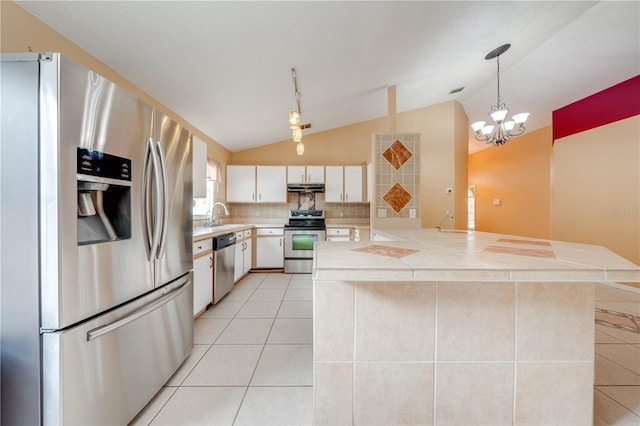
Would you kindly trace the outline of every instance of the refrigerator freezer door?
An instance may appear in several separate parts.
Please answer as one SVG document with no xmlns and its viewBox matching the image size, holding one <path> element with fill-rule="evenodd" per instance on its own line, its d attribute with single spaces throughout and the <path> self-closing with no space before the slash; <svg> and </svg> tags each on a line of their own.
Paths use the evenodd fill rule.
<svg viewBox="0 0 640 426">
<path fill-rule="evenodd" d="M 161 166 L 161 177 L 163 190 L 162 209 L 162 231 L 156 258 L 156 287 L 167 283 L 191 270 L 193 266 L 192 253 L 192 214 L 191 210 L 192 200 L 192 155 L 190 133 L 179 124 L 168 117 L 156 111 L 155 123 L 156 147 Z"/>
<path fill-rule="evenodd" d="M 41 61 L 40 110 L 41 127 L 40 148 L 40 203 L 42 302 L 42 327 L 48 331 L 64 328 L 153 290 L 153 263 L 147 260 L 142 222 L 142 176 L 145 147 L 152 111 L 151 107 L 103 77 L 57 54 L 52 54 L 52 61 Z M 78 244 L 78 182 L 76 162 L 79 147 L 97 151 L 131 160 L 130 216 L 130 237 L 114 241 L 82 245 Z M 18 176 L 16 183 L 22 182 Z"/>
<path fill-rule="evenodd" d="M 171 376 L 193 347 L 193 274 L 189 273 L 175 282 L 102 316 L 65 331 L 43 334 L 43 424 L 107 425 L 128 424 Z"/>
</svg>

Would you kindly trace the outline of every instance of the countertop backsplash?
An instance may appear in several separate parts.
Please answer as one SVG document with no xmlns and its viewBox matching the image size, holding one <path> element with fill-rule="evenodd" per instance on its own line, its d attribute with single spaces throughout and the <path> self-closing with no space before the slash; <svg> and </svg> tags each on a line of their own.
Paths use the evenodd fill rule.
<svg viewBox="0 0 640 426">
<path fill-rule="evenodd" d="M 227 204 L 232 217 L 254 218 L 258 222 L 263 218 L 278 218 L 287 222 L 289 211 L 298 209 L 298 193 L 288 193 L 287 204 L 277 203 L 233 203 Z M 324 194 L 319 193 L 315 195 L 315 209 L 320 210 L 325 210 L 325 218 L 363 219 L 363 221 L 368 221 L 370 217 L 370 203 L 325 203 L 325 199 Z"/>
</svg>

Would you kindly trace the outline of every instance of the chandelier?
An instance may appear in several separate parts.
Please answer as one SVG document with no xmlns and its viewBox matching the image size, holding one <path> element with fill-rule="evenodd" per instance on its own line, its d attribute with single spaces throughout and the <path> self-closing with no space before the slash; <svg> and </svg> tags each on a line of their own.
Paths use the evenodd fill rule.
<svg viewBox="0 0 640 426">
<path fill-rule="evenodd" d="M 295 109 L 290 112 L 289 117 L 289 126 L 292 131 L 292 138 L 296 144 L 296 151 L 298 155 L 303 155 L 304 151 L 304 145 L 302 142 L 302 129 L 305 128 L 310 127 L 310 125 L 301 125 L 300 100 L 300 94 L 298 90 L 295 68 L 291 68 L 294 91 L 295 105 Z"/>
<path fill-rule="evenodd" d="M 497 103 L 491 107 L 489 115 L 494 124 L 488 124 L 484 121 L 476 121 L 470 125 L 475 132 L 475 138 L 479 141 L 496 146 L 502 145 L 512 138 L 523 134 L 525 130 L 524 124 L 530 114 L 525 112 L 514 115 L 511 119 L 506 120 L 509 111 L 505 103 L 501 103 L 500 90 L 500 73 L 499 57 L 510 48 L 510 44 L 504 44 L 488 53 L 485 57 L 485 60 L 497 59 Z"/>
</svg>

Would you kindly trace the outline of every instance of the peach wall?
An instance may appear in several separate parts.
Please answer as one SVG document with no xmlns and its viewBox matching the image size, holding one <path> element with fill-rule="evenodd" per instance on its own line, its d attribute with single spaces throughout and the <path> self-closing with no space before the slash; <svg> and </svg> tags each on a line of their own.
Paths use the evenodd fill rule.
<svg viewBox="0 0 640 426">
<path fill-rule="evenodd" d="M 469 185 L 476 185 L 476 230 L 482 231 L 542 238 L 550 238 L 550 185 L 552 141 L 551 126 L 529 132 L 498 147 L 492 147 L 475 153 L 469 156 Z M 502 203 L 498 206 L 493 205 L 493 199 L 500 199 Z"/>
<path fill-rule="evenodd" d="M 147 94 L 113 70 L 29 13 L 13 2 L 9 1 L 0 1 L 0 26 L 1 30 L 0 45 L 0 51 L 5 53 L 28 52 L 59 52 L 71 59 L 95 71 L 134 94 L 141 99 L 168 114 L 199 138 L 207 143 L 208 156 L 226 164 L 231 159 L 231 152 L 183 119 L 177 114 Z"/>
<path fill-rule="evenodd" d="M 466 229 L 466 211 L 468 119 L 461 105 L 453 101 L 395 114 L 397 133 L 421 133 L 421 171 L 420 206 L 422 227 L 434 227 L 445 214 L 446 210 L 453 210 L 456 217 L 455 227 Z M 231 164 L 296 165 L 323 165 L 364 164 L 372 161 L 372 136 L 377 133 L 390 133 L 388 116 L 380 118 L 313 134 L 304 135 L 305 153 L 301 156 L 296 155 L 294 142 L 287 140 L 231 154 Z M 454 188 L 454 195 L 446 195 L 444 190 L 449 187 Z M 445 220 L 444 227 L 453 227 L 454 223 Z"/>
<path fill-rule="evenodd" d="M 554 239 L 601 245 L 606 247 L 636 264 L 640 263 L 640 115 L 556 140 L 553 151 L 553 168 L 551 212 L 551 234 Z"/>
</svg>

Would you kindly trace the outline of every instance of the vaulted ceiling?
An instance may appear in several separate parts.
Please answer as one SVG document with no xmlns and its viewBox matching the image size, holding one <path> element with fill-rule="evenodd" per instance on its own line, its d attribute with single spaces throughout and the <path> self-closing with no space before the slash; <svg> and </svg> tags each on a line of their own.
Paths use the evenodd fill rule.
<svg viewBox="0 0 640 426">
<path fill-rule="evenodd" d="M 483 57 L 497 46 L 511 42 L 512 48 L 500 57 L 502 98 L 513 112 L 530 111 L 528 130 L 550 125 L 553 110 L 640 74 L 640 2 L 542 1 L 538 2 L 452 1 L 135 1 L 20 1 L 16 3 L 161 102 L 222 145 L 234 152 L 291 138 L 286 117 L 295 104 L 291 68 L 296 68 L 303 121 L 313 123 L 306 133 L 322 131 L 387 115 L 387 87 L 396 84 L 398 113 L 455 99 L 463 105 L 470 121 L 486 120 L 489 107 L 496 102 L 496 60 L 486 61 Z M 479 142 L 470 141 L 470 152 L 485 146 Z M 465 87 L 460 93 L 448 94 L 452 89 Z"/>
</svg>

